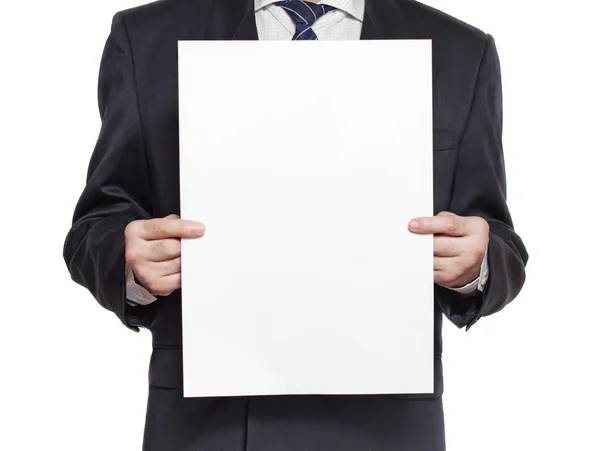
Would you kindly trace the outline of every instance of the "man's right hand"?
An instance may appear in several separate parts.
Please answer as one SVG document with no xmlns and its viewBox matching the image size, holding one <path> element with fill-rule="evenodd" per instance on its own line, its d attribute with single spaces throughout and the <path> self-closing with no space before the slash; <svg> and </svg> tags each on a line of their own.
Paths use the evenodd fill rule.
<svg viewBox="0 0 600 451">
<path fill-rule="evenodd" d="M 132 221 L 125 229 L 125 256 L 127 263 L 131 266 L 136 277 L 149 292 L 157 296 L 166 296 L 181 287 L 181 261 L 180 257 L 181 247 L 180 238 L 196 238 L 204 235 L 205 227 L 201 222 L 180 219 L 178 215 L 173 214 L 163 218 Z"/>
</svg>

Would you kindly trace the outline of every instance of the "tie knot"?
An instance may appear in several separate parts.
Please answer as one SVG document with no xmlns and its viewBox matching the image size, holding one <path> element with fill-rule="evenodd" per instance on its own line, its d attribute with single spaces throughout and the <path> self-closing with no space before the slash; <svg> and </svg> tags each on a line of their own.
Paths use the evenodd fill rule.
<svg viewBox="0 0 600 451">
<path fill-rule="evenodd" d="M 328 5 L 318 4 L 312 2 L 300 0 L 285 0 L 274 3 L 283 8 L 288 14 L 297 26 L 311 27 L 317 19 L 326 13 L 335 9 L 334 7 Z"/>
</svg>

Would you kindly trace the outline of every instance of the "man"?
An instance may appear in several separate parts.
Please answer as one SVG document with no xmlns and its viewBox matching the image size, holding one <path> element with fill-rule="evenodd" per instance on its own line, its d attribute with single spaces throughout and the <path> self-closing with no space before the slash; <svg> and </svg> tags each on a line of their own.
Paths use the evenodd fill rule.
<svg viewBox="0 0 600 451">
<path fill-rule="evenodd" d="M 144 450 L 251 451 L 438 451 L 445 450 L 442 402 L 441 331 L 443 313 L 458 327 L 471 328 L 481 317 L 495 313 L 514 299 L 524 284 L 527 253 L 521 240 L 514 231 L 505 198 L 506 186 L 501 138 L 502 114 L 499 62 L 493 38 L 475 28 L 413 0 L 330 0 L 326 6 L 297 0 L 164 0 L 116 14 L 102 60 L 99 85 L 99 106 L 102 119 L 101 132 L 90 163 L 87 184 L 76 207 L 73 224 L 64 246 L 64 257 L 74 281 L 88 288 L 102 306 L 114 312 L 128 328 L 146 327 L 152 332 L 153 351 L 149 371 L 149 396 L 144 443 Z M 180 239 L 201 237 L 205 229 L 201 222 L 179 219 L 177 79 L 177 40 L 209 40 L 302 39 L 432 39 L 433 55 L 434 141 L 434 217 L 415 218 L 406 225 L 414 233 L 434 234 L 435 314 L 435 393 L 419 395 L 351 396 L 286 396 L 183 399 L 182 394 Z"/>
</svg>

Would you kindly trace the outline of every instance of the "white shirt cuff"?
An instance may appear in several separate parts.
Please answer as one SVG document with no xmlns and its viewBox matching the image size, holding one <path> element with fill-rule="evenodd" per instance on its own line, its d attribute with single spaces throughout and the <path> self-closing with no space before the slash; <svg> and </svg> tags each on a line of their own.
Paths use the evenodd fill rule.
<svg viewBox="0 0 600 451">
<path fill-rule="evenodd" d="M 136 283 L 134 277 L 133 270 L 127 262 L 126 267 L 126 295 L 128 304 L 135 306 L 136 305 L 147 305 L 157 300 L 158 299 L 142 286 Z"/>
</svg>

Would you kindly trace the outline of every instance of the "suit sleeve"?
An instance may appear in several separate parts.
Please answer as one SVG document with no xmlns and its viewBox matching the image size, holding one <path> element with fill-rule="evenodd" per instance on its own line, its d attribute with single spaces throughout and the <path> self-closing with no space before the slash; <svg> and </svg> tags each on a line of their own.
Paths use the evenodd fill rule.
<svg viewBox="0 0 600 451">
<path fill-rule="evenodd" d="M 468 297 L 436 285 L 435 293 L 444 313 L 456 326 L 467 330 L 481 318 L 500 311 L 515 298 L 522 288 L 525 280 L 525 266 L 529 257 L 524 244 L 515 231 L 506 200 L 506 179 L 502 140 L 502 95 L 500 65 L 493 37 L 489 34 L 480 64 L 468 118 L 459 147 L 450 211 L 460 216 L 479 216 L 487 220 L 491 229 L 488 246 L 488 279 L 483 290 L 476 295 Z"/>
<path fill-rule="evenodd" d="M 127 33 L 121 17 L 118 13 L 113 20 L 110 34 L 105 46 L 100 66 L 98 93 L 99 110 L 102 124 L 98 139 L 90 160 L 86 184 L 74 211 L 72 226 L 64 242 L 63 256 L 73 280 L 88 289 L 101 306 L 113 312 L 129 328 L 137 331 L 145 308 L 130 306 L 126 301 L 126 277 L 124 231 L 127 224 L 134 220 L 150 218 L 152 212 L 148 166 L 142 138 L 133 61 Z"/>
</svg>

